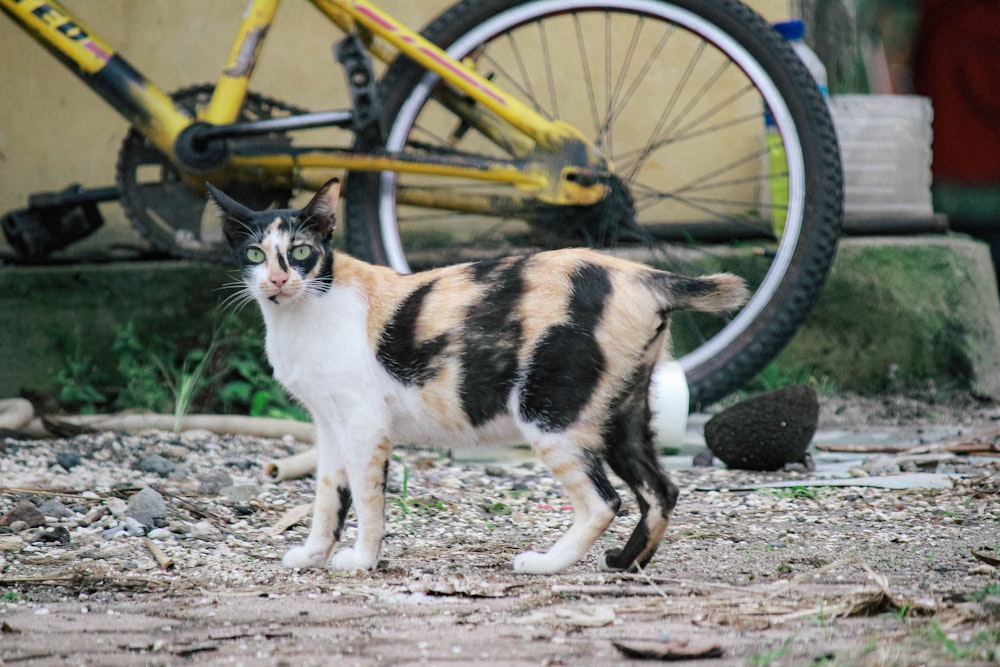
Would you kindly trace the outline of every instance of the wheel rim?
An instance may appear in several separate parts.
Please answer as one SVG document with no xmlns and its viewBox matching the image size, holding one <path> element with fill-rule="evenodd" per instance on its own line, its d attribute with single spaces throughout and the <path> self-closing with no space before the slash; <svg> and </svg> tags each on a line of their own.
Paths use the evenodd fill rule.
<svg viewBox="0 0 1000 667">
<path fill-rule="evenodd" d="M 805 163 L 802 146 L 789 109 L 772 78 L 754 56 L 725 32 L 696 14 L 675 6 L 647 0 L 622 0 L 599 3 L 602 11 L 613 9 L 639 16 L 662 19 L 703 40 L 725 55 L 752 84 L 759 99 L 769 108 L 782 135 L 787 162 L 788 180 L 788 210 L 782 235 L 774 251 L 774 258 L 747 305 L 707 341 L 683 355 L 679 361 L 686 372 L 704 363 L 732 344 L 760 315 L 773 298 L 789 268 L 802 228 L 805 205 Z M 529 3 L 495 15 L 461 37 L 446 49 L 451 56 L 460 59 L 482 44 L 517 28 L 527 26 L 550 11 L 551 3 Z M 396 194 L 399 178 L 396 173 L 386 172 L 380 176 L 380 223 L 384 249 L 390 265 L 404 273 L 410 269 L 399 228 Z M 403 150 L 438 78 L 427 73 L 399 111 L 386 141 L 389 151 Z M 571 14 L 594 9 L 593 2 L 567 0 L 558 4 L 560 12 Z"/>
</svg>

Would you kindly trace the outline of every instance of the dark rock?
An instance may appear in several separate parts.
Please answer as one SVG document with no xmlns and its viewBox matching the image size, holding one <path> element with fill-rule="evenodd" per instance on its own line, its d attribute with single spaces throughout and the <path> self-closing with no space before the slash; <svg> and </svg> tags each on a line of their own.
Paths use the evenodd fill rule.
<svg viewBox="0 0 1000 667">
<path fill-rule="evenodd" d="M 71 543 L 71 535 L 68 529 L 63 526 L 57 526 L 49 530 L 39 531 L 36 535 L 33 541 L 45 543 L 49 542 L 63 545 L 67 545 Z"/>
<path fill-rule="evenodd" d="M 156 519 L 164 519 L 167 515 L 167 506 L 162 496 L 150 487 L 145 487 L 130 497 L 128 504 L 127 516 L 131 517 L 148 529 L 154 529 Z"/>
<path fill-rule="evenodd" d="M 29 501 L 22 501 L 13 507 L 5 514 L 0 519 L 0 525 L 6 526 L 12 524 L 17 521 L 22 521 L 29 527 L 37 527 L 45 525 L 45 516 L 34 504 Z"/>
<path fill-rule="evenodd" d="M 233 483 L 231 477 L 223 470 L 214 470 L 200 477 L 199 480 L 198 493 L 202 495 L 211 496 L 219 495 L 220 491 L 227 487 L 231 487 Z"/>
<path fill-rule="evenodd" d="M 37 509 L 46 517 L 61 518 L 65 518 L 73 516 L 73 512 L 60 502 L 53 499 L 49 499 L 40 503 Z"/>
<path fill-rule="evenodd" d="M 56 463 L 68 471 L 77 466 L 82 462 L 82 458 L 80 452 L 70 451 L 60 452 L 56 455 Z"/>
<path fill-rule="evenodd" d="M 714 456 L 710 449 L 706 449 L 693 456 L 693 465 L 696 467 L 712 467 L 714 460 Z"/>
<path fill-rule="evenodd" d="M 142 459 L 136 466 L 138 470 L 155 474 L 165 478 L 171 474 L 175 468 L 175 464 L 166 458 L 157 454 L 153 454 Z"/>
<path fill-rule="evenodd" d="M 747 399 L 719 413 L 705 424 L 705 441 L 713 454 L 731 468 L 764 471 L 780 470 L 788 463 L 804 463 L 806 451 L 817 428 L 819 412 L 818 396 L 814 388 L 804 385 L 793 385 Z"/>
</svg>

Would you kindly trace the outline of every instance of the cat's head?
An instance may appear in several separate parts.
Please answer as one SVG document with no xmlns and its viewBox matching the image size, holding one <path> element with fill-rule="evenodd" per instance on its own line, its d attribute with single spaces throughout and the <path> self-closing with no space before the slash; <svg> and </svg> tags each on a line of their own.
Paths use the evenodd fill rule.
<svg viewBox="0 0 1000 667">
<path fill-rule="evenodd" d="M 249 293 L 261 303 L 288 304 L 308 296 L 326 292 L 332 281 L 332 253 L 330 241 L 335 225 L 335 216 L 340 188 L 339 180 L 333 179 L 325 184 L 305 207 L 299 210 L 252 211 L 211 185 L 206 183 L 212 199 L 218 207 L 224 233 L 243 274 L 244 282 Z"/>
</svg>

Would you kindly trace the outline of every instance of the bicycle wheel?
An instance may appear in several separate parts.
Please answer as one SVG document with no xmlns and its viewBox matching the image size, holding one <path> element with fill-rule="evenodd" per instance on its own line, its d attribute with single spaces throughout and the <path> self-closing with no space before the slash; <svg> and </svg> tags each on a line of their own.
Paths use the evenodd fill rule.
<svg viewBox="0 0 1000 667">
<path fill-rule="evenodd" d="M 813 306 L 834 257 L 842 215 L 842 180 L 838 148 L 828 109 L 810 74 L 779 35 L 752 10 L 733 0 L 466 0 L 446 11 L 426 28 L 423 35 L 547 116 L 568 121 L 587 134 L 614 167 L 609 198 L 589 208 L 530 205 L 467 213 L 460 204 L 446 211 L 418 207 L 407 193 L 423 188 L 451 188 L 488 198 L 513 187 L 389 173 L 350 173 L 346 194 L 348 250 L 403 272 L 438 264 L 584 242 L 685 274 L 730 270 L 748 279 L 754 294 L 743 310 L 726 318 L 676 312 L 671 327 L 675 352 L 687 375 L 693 407 L 710 403 L 742 385 L 782 349 Z M 500 147 L 467 126 L 440 102 L 443 82 L 403 57 L 390 66 L 379 86 L 387 135 L 385 150 L 508 157 Z M 763 110 L 772 114 L 780 141 L 768 140 Z"/>
</svg>

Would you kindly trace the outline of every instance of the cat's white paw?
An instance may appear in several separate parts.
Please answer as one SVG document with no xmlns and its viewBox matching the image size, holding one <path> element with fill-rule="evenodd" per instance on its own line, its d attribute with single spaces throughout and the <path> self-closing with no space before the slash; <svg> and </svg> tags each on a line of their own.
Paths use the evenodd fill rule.
<svg viewBox="0 0 1000 667">
<path fill-rule="evenodd" d="M 547 554 L 531 551 L 527 551 L 516 556 L 514 560 L 514 568 L 515 572 L 529 574 L 552 574 L 564 569 Z"/>
<path fill-rule="evenodd" d="M 370 570 L 374 569 L 377 564 L 377 556 L 366 555 L 353 548 L 346 548 L 337 553 L 333 558 L 332 563 L 333 568 L 340 571 L 352 571 L 358 569 Z"/>
<path fill-rule="evenodd" d="M 312 547 L 308 545 L 302 545 L 291 549 L 284 554 L 282 561 L 284 566 L 290 568 L 321 568 L 325 567 L 329 552 L 329 547 L 322 548 Z"/>
</svg>

